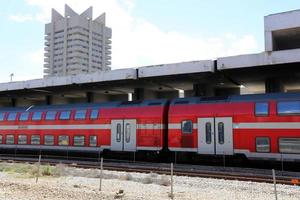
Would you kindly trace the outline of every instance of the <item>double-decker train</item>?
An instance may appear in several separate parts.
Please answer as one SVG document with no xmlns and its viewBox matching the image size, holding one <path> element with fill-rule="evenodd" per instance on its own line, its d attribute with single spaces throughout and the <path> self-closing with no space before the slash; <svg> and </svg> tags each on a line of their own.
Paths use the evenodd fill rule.
<svg viewBox="0 0 300 200">
<path fill-rule="evenodd" d="M 25 149 L 46 151 L 65 151 L 96 152 L 108 151 L 113 152 L 155 152 L 159 153 L 163 151 L 189 153 L 200 155 L 224 155 L 229 156 L 242 155 L 250 159 L 291 160 L 300 160 L 300 93 L 275 93 L 271 94 L 237 95 L 222 97 L 204 97 L 182 98 L 167 100 L 163 99 L 125 102 L 93 103 L 40 106 L 5 108 L 0 108 L 0 151 L 6 149 Z"/>
</svg>

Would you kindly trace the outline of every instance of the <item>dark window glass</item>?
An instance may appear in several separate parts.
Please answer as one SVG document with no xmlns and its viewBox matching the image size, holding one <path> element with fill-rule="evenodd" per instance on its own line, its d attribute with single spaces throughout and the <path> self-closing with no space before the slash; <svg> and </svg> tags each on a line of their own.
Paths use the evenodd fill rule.
<svg viewBox="0 0 300 200">
<path fill-rule="evenodd" d="M 14 144 L 14 136 L 12 135 L 6 135 L 6 144 Z"/>
<path fill-rule="evenodd" d="M 91 119 L 97 119 L 98 117 L 98 109 L 94 109 L 91 111 L 90 118 Z"/>
<path fill-rule="evenodd" d="M 279 149 L 280 153 L 295 153 L 299 154 L 300 152 L 300 138 L 280 138 L 279 141 Z"/>
<path fill-rule="evenodd" d="M 19 135 L 18 138 L 18 144 L 27 144 L 27 136 L 25 135 Z"/>
<path fill-rule="evenodd" d="M 61 135 L 61 137 L 60 135 L 58 139 L 59 141 L 58 140 L 59 144 L 60 145 L 64 146 L 69 145 L 69 136 L 65 135 Z"/>
<path fill-rule="evenodd" d="M 44 144 L 47 145 L 54 145 L 54 136 L 52 135 L 45 135 L 44 138 Z"/>
<path fill-rule="evenodd" d="M 84 146 L 85 144 L 85 137 L 83 136 L 74 136 L 74 142 L 73 140 L 74 146 Z"/>
<path fill-rule="evenodd" d="M 29 112 L 25 112 L 21 113 L 21 114 L 19 118 L 20 121 L 24 121 L 28 120 L 29 116 Z"/>
<path fill-rule="evenodd" d="M 56 112 L 57 111 L 48 111 L 46 114 L 46 120 L 55 120 Z"/>
<path fill-rule="evenodd" d="M 121 134 L 121 130 L 122 132 L 121 127 L 122 129 L 121 124 L 118 123 L 116 128 L 117 130 L 116 136 L 116 140 L 117 142 L 121 142 L 121 135 L 122 133 Z"/>
<path fill-rule="evenodd" d="M 259 152 L 270 152 L 270 139 L 267 137 L 257 137 L 256 140 L 256 151 Z"/>
<path fill-rule="evenodd" d="M 4 112 L 0 112 L 0 121 L 3 121 L 5 116 L 5 113 Z"/>
<path fill-rule="evenodd" d="M 42 112 L 40 111 L 36 112 L 34 112 L 32 117 L 33 118 L 31 119 L 36 121 L 37 120 L 41 120 L 42 118 Z"/>
<path fill-rule="evenodd" d="M 11 112 L 10 114 L 9 112 L 8 119 L 6 120 L 11 121 L 15 121 L 16 119 L 17 113 L 15 112 Z"/>
<path fill-rule="evenodd" d="M 4 143 L 3 142 L 3 137 L 4 136 L 0 135 L 0 144 Z"/>
<path fill-rule="evenodd" d="M 218 125 L 218 140 L 219 144 L 224 144 L 224 123 L 223 122 L 219 122 Z"/>
<path fill-rule="evenodd" d="M 277 105 L 277 110 L 278 114 L 284 115 L 295 114 L 300 114 L 300 101 L 292 101 L 290 102 L 278 102 Z"/>
<path fill-rule="evenodd" d="M 66 120 L 70 119 L 70 111 L 62 111 L 60 114 L 60 115 L 59 119 L 62 120 Z"/>
<path fill-rule="evenodd" d="M 75 114 L 75 119 L 78 120 L 85 119 L 86 117 L 86 110 L 77 110 Z"/>
<path fill-rule="evenodd" d="M 255 115 L 260 116 L 267 116 L 269 113 L 269 108 L 268 103 L 264 102 L 262 103 L 256 103 L 255 106 Z"/>
<path fill-rule="evenodd" d="M 125 140 L 128 144 L 130 142 L 131 130 L 131 125 L 128 123 L 126 123 L 125 130 Z"/>
<path fill-rule="evenodd" d="M 191 120 L 185 120 L 184 122 L 183 120 L 181 124 L 182 128 L 182 133 L 185 134 L 191 134 L 193 129 L 193 124 Z"/>
<path fill-rule="evenodd" d="M 207 144 L 211 144 L 212 134 L 211 124 L 212 123 L 208 122 L 205 124 L 206 130 L 206 142 Z"/>
<path fill-rule="evenodd" d="M 31 144 L 35 145 L 39 145 L 40 143 L 40 136 L 38 135 L 32 135 L 31 138 Z"/>
<path fill-rule="evenodd" d="M 97 146 L 97 136 L 90 136 L 89 142 L 89 146 Z"/>
</svg>

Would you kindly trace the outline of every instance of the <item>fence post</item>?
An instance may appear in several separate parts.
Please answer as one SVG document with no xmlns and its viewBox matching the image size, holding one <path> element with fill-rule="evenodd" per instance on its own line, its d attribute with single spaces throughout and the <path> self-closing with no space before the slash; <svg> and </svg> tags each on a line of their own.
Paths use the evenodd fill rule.
<svg viewBox="0 0 300 200">
<path fill-rule="evenodd" d="M 36 178 L 36 184 L 38 181 L 40 169 L 41 155 L 42 154 L 39 155 L 38 166 Z"/>
<path fill-rule="evenodd" d="M 279 199 L 277 197 L 276 181 L 276 178 L 275 171 L 276 170 L 272 169 L 273 179 L 274 186 L 275 200 Z"/>
<path fill-rule="evenodd" d="M 174 195 L 173 186 L 173 163 L 171 163 L 171 192 L 170 196 L 172 200 L 174 199 Z"/>
<path fill-rule="evenodd" d="M 103 190 L 102 189 L 102 185 L 103 171 L 103 157 L 101 158 L 100 167 L 100 178 L 99 187 L 99 191 Z"/>
</svg>

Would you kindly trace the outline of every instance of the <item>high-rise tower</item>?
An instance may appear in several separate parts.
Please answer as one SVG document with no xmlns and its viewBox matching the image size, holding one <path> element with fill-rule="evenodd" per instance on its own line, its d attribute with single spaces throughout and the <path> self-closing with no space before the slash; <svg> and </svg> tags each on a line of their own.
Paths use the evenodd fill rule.
<svg viewBox="0 0 300 200">
<path fill-rule="evenodd" d="M 65 5 L 65 15 L 64 17 L 55 10 L 52 9 L 51 23 L 45 24 L 45 53 L 44 76 L 57 76 L 72 75 L 110 70 L 111 50 L 111 39 L 112 33 L 111 29 L 105 26 L 105 13 L 93 20 L 92 12 L 93 12 L 92 6 L 89 8 L 80 15 L 75 12 L 67 5 Z"/>
</svg>

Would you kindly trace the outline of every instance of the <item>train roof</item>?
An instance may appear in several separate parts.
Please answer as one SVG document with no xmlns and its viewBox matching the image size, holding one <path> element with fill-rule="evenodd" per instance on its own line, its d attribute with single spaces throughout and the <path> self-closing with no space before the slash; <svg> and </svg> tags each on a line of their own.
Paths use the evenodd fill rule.
<svg viewBox="0 0 300 200">
<path fill-rule="evenodd" d="M 300 100 L 300 93 L 270 93 L 266 94 L 257 94 L 237 95 L 226 96 L 206 97 L 201 97 L 181 98 L 177 98 L 172 100 L 170 104 L 172 105 L 189 104 L 213 103 L 232 102 L 257 102 L 273 100 L 281 101 L 288 100 Z"/>
</svg>

